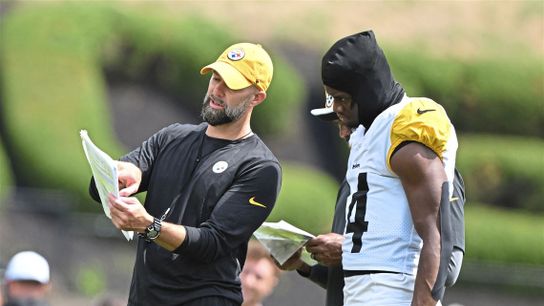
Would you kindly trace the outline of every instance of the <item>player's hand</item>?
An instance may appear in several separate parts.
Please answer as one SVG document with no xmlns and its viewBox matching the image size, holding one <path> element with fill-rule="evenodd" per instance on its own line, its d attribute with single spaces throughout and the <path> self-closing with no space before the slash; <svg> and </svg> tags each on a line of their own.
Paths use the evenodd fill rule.
<svg viewBox="0 0 544 306">
<path fill-rule="evenodd" d="M 311 239 L 306 245 L 306 250 L 312 254 L 312 258 L 319 262 L 321 264 L 327 266 L 336 266 L 341 263 L 342 247 L 342 243 L 344 239 L 343 235 L 338 234 L 334 233 L 329 233 L 327 234 L 320 235 L 315 238 Z"/>
<path fill-rule="evenodd" d="M 112 194 L 109 194 L 108 201 L 112 223 L 119 229 L 129 231 L 134 231 L 142 233 L 153 221 L 153 217 L 148 214 L 137 198 L 133 197 L 128 198 L 124 197 L 115 198 Z"/>
<path fill-rule="evenodd" d="M 296 252 L 282 265 L 281 265 L 273 258 L 275 262 L 279 269 L 289 271 L 297 269 L 301 267 L 304 263 L 301 259 L 301 256 L 302 248 Z"/>
<path fill-rule="evenodd" d="M 142 173 L 140 169 L 133 164 L 128 162 L 117 161 L 116 164 L 117 164 L 119 183 L 119 193 L 121 197 L 126 197 L 136 193 L 140 185 L 142 177 Z"/>
</svg>

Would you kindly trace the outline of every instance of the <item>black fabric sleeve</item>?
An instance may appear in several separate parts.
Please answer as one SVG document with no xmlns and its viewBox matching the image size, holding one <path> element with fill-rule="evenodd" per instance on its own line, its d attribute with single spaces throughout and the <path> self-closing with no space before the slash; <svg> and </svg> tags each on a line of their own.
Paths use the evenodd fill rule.
<svg viewBox="0 0 544 306">
<path fill-rule="evenodd" d="M 321 287 L 325 289 L 327 289 L 328 274 L 328 267 L 318 264 L 315 265 L 310 267 L 310 274 L 306 275 L 297 270 L 297 273 L 303 277 L 307 278 L 314 283 Z"/>
<path fill-rule="evenodd" d="M 442 192 L 440 204 L 439 215 L 440 237 L 441 248 L 440 251 L 440 260 L 438 273 L 433 287 L 431 292 L 434 300 L 442 300 L 445 290 L 445 285 L 448 275 L 448 268 L 453 250 L 453 235 L 451 227 L 451 207 L 449 195 L 449 189 L 448 182 L 444 182 L 442 186 Z"/>
<path fill-rule="evenodd" d="M 128 153 L 120 158 L 119 161 L 129 162 L 137 166 L 142 172 L 142 180 L 140 184 L 138 192 L 147 190 L 150 174 L 153 168 L 153 164 L 162 146 L 168 141 L 168 137 L 172 134 L 171 131 L 175 125 L 171 125 L 162 129 L 143 142 L 141 146 Z"/>
<path fill-rule="evenodd" d="M 453 184 L 453 188 L 451 204 L 451 226 L 453 231 L 454 239 L 454 246 L 465 252 L 465 232 L 464 211 L 464 207 L 466 200 L 464 181 L 459 171 L 455 168 L 455 174 Z"/>
<path fill-rule="evenodd" d="M 202 262 L 211 262 L 222 256 L 233 253 L 235 249 L 248 240 L 256 229 L 264 222 L 272 210 L 280 190 L 281 182 L 281 167 L 273 161 L 254 165 L 243 171 L 220 199 L 216 205 L 209 219 L 197 227 L 185 226 L 187 233 L 185 240 L 174 252 L 187 255 Z"/>
<path fill-rule="evenodd" d="M 101 202 L 98 191 L 96 187 L 95 180 L 94 182 L 94 177 L 91 177 L 90 183 L 89 186 L 89 193 L 92 199 L 100 203 Z"/>
</svg>

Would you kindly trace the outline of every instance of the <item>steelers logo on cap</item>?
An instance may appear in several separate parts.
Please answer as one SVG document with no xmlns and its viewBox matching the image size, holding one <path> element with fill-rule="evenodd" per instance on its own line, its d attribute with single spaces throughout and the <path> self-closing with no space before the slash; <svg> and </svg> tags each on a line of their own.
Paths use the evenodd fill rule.
<svg viewBox="0 0 544 306">
<path fill-rule="evenodd" d="M 325 93 L 326 97 L 325 106 L 327 108 L 331 108 L 333 105 L 334 99 L 335 98 L 326 92 Z"/>
<path fill-rule="evenodd" d="M 245 55 L 244 51 L 241 49 L 235 49 L 228 52 L 227 56 L 230 60 L 235 61 L 241 60 Z"/>
</svg>

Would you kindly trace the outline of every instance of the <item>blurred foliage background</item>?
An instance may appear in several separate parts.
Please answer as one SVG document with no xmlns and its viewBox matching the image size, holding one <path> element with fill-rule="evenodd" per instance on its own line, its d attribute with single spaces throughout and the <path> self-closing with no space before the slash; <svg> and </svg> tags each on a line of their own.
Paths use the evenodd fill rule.
<svg viewBox="0 0 544 306">
<path fill-rule="evenodd" d="M 266 103 L 256 109 L 252 125 L 282 160 L 284 174 L 282 193 L 269 220 L 285 220 L 316 234 L 329 232 L 340 174 L 345 171 L 346 147 L 337 139 L 335 126 L 318 121 L 307 113 L 309 109 L 322 106 L 319 69 L 321 55 L 336 39 L 372 27 L 389 60 L 394 74 L 412 96 L 427 96 L 444 105 L 457 131 L 460 142 L 457 164 L 465 179 L 468 200 L 466 210 L 467 261 L 544 266 L 544 4 L 540 1 L 460 3 L 444 2 L 272 1 L 209 2 L 203 1 L 132 2 L 110 1 L 27 2 L 1 0 L 0 12 L 0 215 L 9 216 L 11 209 L 31 190 L 63 191 L 69 200 L 63 208 L 81 216 L 100 211 L 86 195 L 90 171 L 85 160 L 78 135 L 79 129 L 86 129 L 97 145 L 116 158 L 132 148 L 127 142 L 141 142 L 162 126 L 151 119 L 135 120 L 142 113 L 132 100 L 120 115 L 110 90 L 120 81 L 161 93 L 174 101 L 174 106 L 196 122 L 208 78 L 198 74 L 200 67 L 212 61 L 226 46 L 239 41 L 259 42 L 269 50 L 274 60 L 274 79 Z M 71 272 L 80 291 L 90 295 L 104 290 L 99 280 L 105 278 L 94 263 Z M 6 258 L 17 248 L 32 246 L 34 242 L 17 241 L 8 248 L 8 236 L 1 236 L 0 256 Z M 31 206 L 44 208 L 44 202 L 30 200 Z M 144 134 L 133 133 L 141 125 L 148 127 Z M 91 279 L 94 285 L 82 286 L 82 279 Z M 165 105 L 144 101 L 154 109 Z M 325 165 L 342 165 L 332 170 Z"/>
</svg>

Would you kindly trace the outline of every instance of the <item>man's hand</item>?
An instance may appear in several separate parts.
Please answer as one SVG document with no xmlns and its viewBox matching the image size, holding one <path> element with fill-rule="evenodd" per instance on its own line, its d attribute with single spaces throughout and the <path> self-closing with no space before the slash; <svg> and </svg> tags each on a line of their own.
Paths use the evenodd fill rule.
<svg viewBox="0 0 544 306">
<path fill-rule="evenodd" d="M 153 217 L 148 214 L 137 198 L 133 197 L 128 198 L 124 197 L 116 198 L 110 194 L 108 197 L 108 201 L 112 223 L 119 229 L 129 231 L 135 231 L 141 233 L 143 233 L 148 226 L 153 222 Z"/>
<path fill-rule="evenodd" d="M 301 260 L 301 256 L 302 248 L 295 253 L 282 265 L 281 265 L 273 258 L 275 262 L 279 269 L 289 271 L 297 269 L 298 269 L 305 263 Z"/>
<path fill-rule="evenodd" d="M 126 197 L 131 195 L 137 192 L 141 182 L 142 176 L 142 172 L 138 167 L 131 163 L 127 162 L 117 161 L 116 163 L 118 171 L 119 185 L 119 193 L 121 197 Z"/>
<path fill-rule="evenodd" d="M 306 250 L 312 254 L 312 258 L 319 262 L 321 265 L 328 266 L 337 266 L 341 264 L 342 247 L 342 243 L 344 239 L 343 235 L 338 234 L 334 233 L 329 233 L 327 234 L 320 235 L 315 238 L 310 240 L 306 245 Z"/>
</svg>

